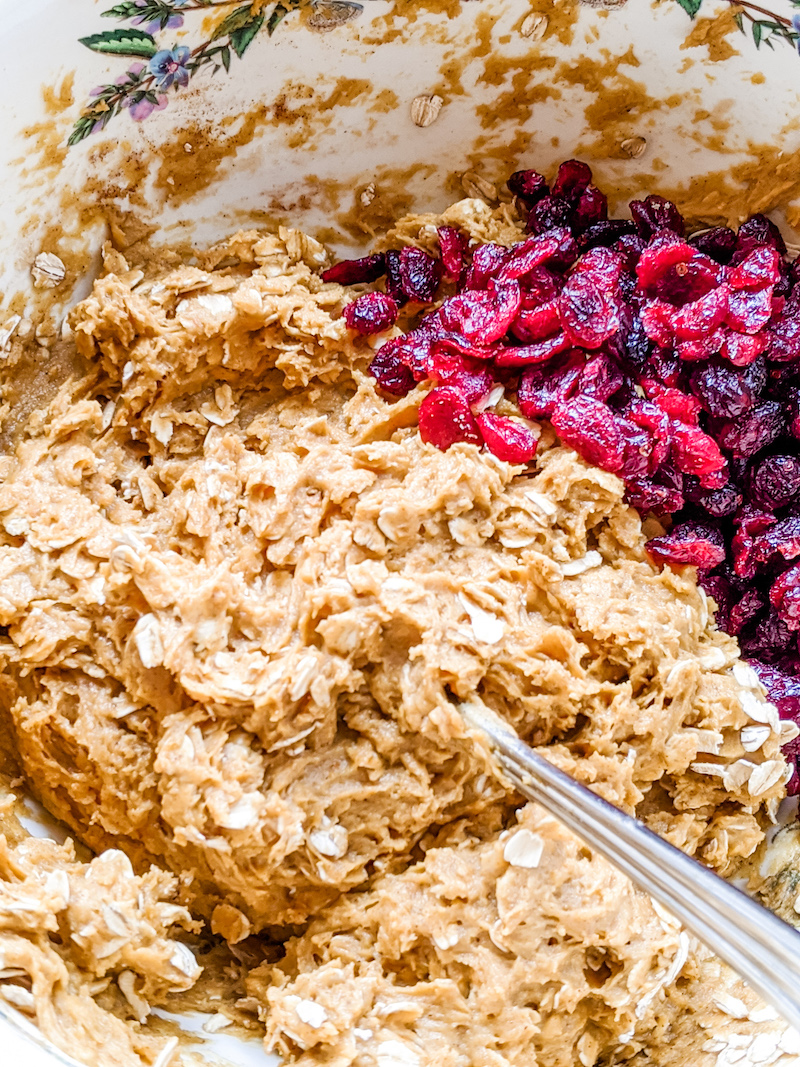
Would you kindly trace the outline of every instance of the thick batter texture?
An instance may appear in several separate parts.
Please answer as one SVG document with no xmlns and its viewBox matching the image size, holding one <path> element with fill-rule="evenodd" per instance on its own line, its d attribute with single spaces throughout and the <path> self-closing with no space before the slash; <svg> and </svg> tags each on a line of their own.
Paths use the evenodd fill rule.
<svg viewBox="0 0 800 1067">
<path fill-rule="evenodd" d="M 339 313 L 353 293 L 319 279 L 326 251 L 296 230 L 241 234 L 194 265 L 146 276 L 109 251 L 106 273 L 70 318 L 77 356 L 69 379 L 16 431 L 0 489 L 0 600 L 2 697 L 25 773 L 42 802 L 107 863 L 158 886 L 171 923 L 198 920 L 233 945 L 255 935 L 287 942 L 281 961 L 253 969 L 247 987 L 266 1027 L 267 1043 L 305 1065 L 494 1067 L 609 1062 L 714 1062 L 714 1043 L 734 1016 L 740 1033 L 776 1028 L 734 979 L 626 881 L 547 816 L 508 790 L 464 728 L 459 703 L 480 700 L 568 772 L 722 874 L 755 852 L 785 790 L 778 720 L 732 640 L 718 631 L 692 572 L 659 571 L 647 559 L 640 516 L 625 504 L 620 480 L 586 465 L 543 428 L 537 459 L 528 470 L 511 466 L 468 444 L 441 451 L 420 441 L 415 420 L 423 386 L 401 401 L 386 401 L 365 371 L 373 350 L 347 330 Z M 439 218 L 406 219 L 388 240 L 432 245 L 436 222 L 462 226 L 478 238 L 510 243 L 521 236 L 510 212 L 467 200 Z M 107 971 L 142 1016 L 157 967 L 134 967 L 112 955 Z M 33 982 L 32 1014 L 59 1011 L 51 990 Z M 37 950 L 73 959 L 69 935 L 54 948 L 37 926 Z M 713 998 L 729 987 L 743 1010 L 726 1015 Z M 192 984 L 189 964 L 168 988 Z M 128 1063 L 155 1062 L 144 1045 Z M 46 859 L 69 872 L 71 857 Z"/>
</svg>

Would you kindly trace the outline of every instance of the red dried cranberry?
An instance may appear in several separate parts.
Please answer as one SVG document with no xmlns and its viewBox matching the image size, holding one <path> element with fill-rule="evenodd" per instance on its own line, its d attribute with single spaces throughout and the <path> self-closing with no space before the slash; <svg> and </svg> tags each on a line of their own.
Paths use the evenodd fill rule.
<svg viewBox="0 0 800 1067">
<path fill-rule="evenodd" d="M 549 188 L 543 176 L 534 170 L 521 170 L 513 173 L 507 181 L 507 187 L 512 194 L 520 198 L 529 208 L 549 193 Z"/>
<path fill-rule="evenodd" d="M 744 257 L 728 274 L 728 283 L 733 290 L 761 290 L 775 285 L 781 280 L 780 263 L 780 255 L 774 247 L 764 246 L 755 248 Z"/>
<path fill-rule="evenodd" d="M 750 475 L 749 485 L 752 496 L 758 505 L 769 510 L 776 510 L 800 498 L 800 458 L 792 455 L 774 455 L 760 461 L 753 469 Z"/>
<path fill-rule="evenodd" d="M 547 416 L 551 416 L 557 405 L 571 397 L 577 388 L 584 362 L 583 354 L 570 352 L 545 365 L 538 365 L 526 370 L 522 375 L 517 396 L 517 401 L 522 414 L 531 419 Z"/>
<path fill-rule="evenodd" d="M 532 310 L 521 310 L 511 327 L 511 333 L 519 340 L 526 344 L 548 337 L 560 329 L 561 323 L 560 305 L 558 299 L 553 299 Z"/>
<path fill-rule="evenodd" d="M 498 367 L 522 367 L 544 362 L 573 346 L 572 341 L 564 331 L 560 331 L 550 337 L 528 345 L 513 347 L 507 347 L 499 349 L 495 357 L 495 362 Z"/>
<path fill-rule="evenodd" d="M 350 304 L 346 305 L 343 311 L 343 316 L 348 327 L 364 335 L 380 333 L 395 324 L 398 308 L 396 301 L 388 294 L 377 291 L 363 294 Z"/>
<path fill-rule="evenodd" d="M 477 421 L 487 447 L 498 459 L 515 464 L 525 464 L 532 460 L 536 452 L 538 441 L 531 428 L 512 418 L 485 412 L 477 416 Z"/>
<path fill-rule="evenodd" d="M 418 303 L 430 303 L 434 298 L 441 279 L 441 263 L 422 249 L 412 246 L 406 246 L 400 250 L 399 271 L 403 293 L 409 299 Z"/>
<path fill-rule="evenodd" d="M 573 230 L 577 233 L 581 233 L 591 226 L 607 219 L 608 205 L 606 196 L 593 185 L 589 185 L 582 193 L 573 210 L 571 219 Z"/>
<path fill-rule="evenodd" d="M 497 282 L 505 282 L 521 278 L 546 262 L 556 257 L 570 236 L 569 230 L 554 230 L 542 235 L 530 237 L 508 250 L 503 262 L 496 275 Z"/>
<path fill-rule="evenodd" d="M 719 359 L 712 359 L 694 369 L 690 379 L 692 391 L 709 414 L 721 418 L 735 418 L 750 410 L 756 402 L 766 383 L 766 366 L 762 358 L 740 372 Z"/>
<path fill-rule="evenodd" d="M 666 460 L 671 448 L 671 421 L 668 414 L 655 404 L 637 398 L 628 408 L 627 415 L 634 423 L 647 431 L 650 437 L 650 450 L 648 474 L 653 475 L 662 465 Z"/>
<path fill-rule="evenodd" d="M 778 577 L 770 589 L 770 600 L 777 613 L 791 630 L 800 630 L 800 566 L 794 566 Z"/>
<path fill-rule="evenodd" d="M 782 405 L 776 401 L 764 400 L 755 405 L 751 410 L 734 421 L 726 422 L 720 427 L 717 437 L 721 445 L 735 457 L 748 458 L 765 448 L 778 438 L 783 430 L 785 421 Z"/>
<path fill-rule="evenodd" d="M 569 226 L 572 213 L 572 205 L 569 200 L 561 196 L 547 195 L 535 204 L 530 213 L 527 224 L 527 228 L 530 232 L 541 234 L 553 229 L 557 229 Z"/>
<path fill-rule="evenodd" d="M 725 466 L 725 460 L 715 441 L 702 430 L 674 420 L 672 424 L 672 451 L 676 467 L 684 473 L 698 476 L 703 484 L 705 475 L 722 470 Z"/>
<path fill-rule="evenodd" d="M 624 439 L 614 414 L 604 403 L 587 397 L 578 397 L 561 403 L 556 408 L 551 419 L 553 427 L 563 442 L 574 449 L 587 462 L 608 471 L 618 471 L 622 466 L 624 455 Z"/>
<path fill-rule="evenodd" d="M 753 248 L 764 245 L 771 245 L 783 256 L 786 252 L 786 246 L 778 227 L 763 214 L 754 214 L 739 227 L 737 243 L 737 255 L 748 254 Z"/>
<path fill-rule="evenodd" d="M 679 389 L 668 387 L 648 379 L 642 379 L 641 384 L 647 396 L 651 400 L 669 417 L 689 426 L 697 426 L 699 422 L 700 404 L 695 397 L 685 394 Z"/>
<path fill-rule="evenodd" d="M 385 253 L 378 253 L 363 258 L 343 261 L 322 272 L 321 277 L 324 282 L 331 282 L 343 285 L 349 285 L 372 282 L 380 278 L 385 272 Z"/>
<path fill-rule="evenodd" d="M 777 552 L 786 560 L 796 559 L 800 554 L 800 517 L 790 516 L 785 518 L 778 520 L 766 530 L 755 537 L 752 550 L 752 557 L 758 565 L 767 564 Z"/>
<path fill-rule="evenodd" d="M 440 309 L 441 320 L 446 329 L 458 332 L 470 343 L 486 345 L 501 338 L 507 331 L 519 311 L 521 302 L 521 291 L 518 282 L 514 281 L 499 285 L 490 279 L 487 289 L 466 291 L 445 301 Z"/>
<path fill-rule="evenodd" d="M 637 478 L 645 478 L 652 473 L 651 459 L 654 441 L 648 431 L 633 421 L 622 416 L 617 416 L 616 422 L 623 438 L 623 459 L 619 470 L 620 476 L 627 480 Z"/>
<path fill-rule="evenodd" d="M 769 342 L 768 335 L 764 332 L 753 335 L 741 334 L 727 331 L 719 350 L 722 356 L 735 366 L 742 367 L 747 366 L 754 362 L 767 347 Z"/>
<path fill-rule="evenodd" d="M 679 341 L 698 340 L 710 337 L 730 314 L 730 293 L 725 285 L 721 285 L 694 301 L 684 305 L 673 314 L 671 321 L 675 336 Z"/>
<path fill-rule="evenodd" d="M 369 366 L 369 371 L 376 380 L 381 389 L 394 396 L 405 396 L 414 386 L 414 378 L 410 370 L 403 362 L 395 350 L 388 344 L 379 349 Z"/>
<path fill-rule="evenodd" d="M 717 527 L 708 523 L 690 521 L 678 524 L 666 535 L 650 540 L 645 547 L 655 561 L 664 564 L 693 565 L 705 570 L 713 568 L 724 561 L 726 554 L 724 538 Z"/>
<path fill-rule="evenodd" d="M 756 588 L 749 588 L 733 606 L 730 611 L 728 632 L 736 636 L 747 626 L 754 622 L 766 609 L 768 604 L 767 598 Z"/>
<path fill-rule="evenodd" d="M 752 623 L 739 636 L 742 653 L 748 659 L 752 657 L 767 661 L 772 661 L 779 657 L 791 647 L 794 634 L 777 612 L 769 609 L 761 618 Z"/>
<path fill-rule="evenodd" d="M 664 348 L 671 348 L 674 338 L 674 323 L 675 309 L 670 305 L 661 301 L 651 301 L 643 306 L 641 312 L 641 321 L 647 337 L 658 345 Z"/>
<path fill-rule="evenodd" d="M 641 236 L 648 239 L 661 230 L 669 230 L 681 236 L 685 233 L 685 223 L 674 203 L 658 195 L 650 195 L 643 201 L 631 201 L 630 208 L 632 217 Z"/>
<path fill-rule="evenodd" d="M 800 360 L 800 289 L 795 289 L 777 320 L 773 322 L 768 330 L 769 343 L 767 353 L 769 359 L 778 362 L 795 362 Z"/>
<path fill-rule="evenodd" d="M 574 344 L 590 349 L 597 349 L 618 330 L 620 322 L 620 312 L 619 299 L 615 290 L 622 268 L 620 257 L 609 249 L 599 247 L 589 251 L 583 256 L 566 282 L 559 298 L 559 305 L 562 323 L 566 332 Z"/>
<path fill-rule="evenodd" d="M 471 405 L 486 397 L 490 392 L 494 383 L 492 372 L 485 364 L 466 358 L 454 353 L 435 350 L 429 375 L 437 384 L 451 386 L 457 389 Z"/>
<path fill-rule="evenodd" d="M 644 478 L 633 478 L 626 481 L 626 490 L 625 499 L 630 505 L 643 514 L 651 511 L 658 515 L 672 514 L 682 508 L 685 500 L 679 491 L 671 487 L 665 486 Z"/>
<path fill-rule="evenodd" d="M 625 381 L 624 376 L 616 363 L 606 355 L 600 354 L 588 360 L 582 372 L 578 388 L 580 394 L 602 401 L 606 401 L 621 389 Z"/>
<path fill-rule="evenodd" d="M 736 522 L 736 530 L 732 542 L 732 550 L 735 573 L 738 577 L 750 579 L 754 577 L 760 562 L 756 551 L 758 538 L 776 522 L 775 515 L 762 511 L 746 503 Z"/>
<path fill-rule="evenodd" d="M 443 269 L 446 276 L 451 279 L 458 279 L 463 268 L 465 255 L 469 242 L 468 236 L 452 226 L 441 226 L 437 230 L 441 253 L 441 260 Z"/>
<path fill-rule="evenodd" d="M 726 319 L 727 324 L 740 333 L 751 334 L 756 334 L 768 324 L 772 315 L 772 300 L 770 290 L 732 292 L 729 298 Z"/>
<path fill-rule="evenodd" d="M 636 233 L 634 223 L 627 220 L 613 220 L 604 220 L 593 223 L 584 230 L 577 238 L 578 247 L 582 252 L 594 247 L 602 246 L 611 247 L 622 237 Z M 640 248 L 637 252 L 637 260 L 641 250 Z"/>
<path fill-rule="evenodd" d="M 693 234 L 689 239 L 689 243 L 702 252 L 722 264 L 728 264 L 736 247 L 737 238 L 735 232 L 729 228 L 724 226 L 710 229 L 706 231 Z"/>
<path fill-rule="evenodd" d="M 571 159 L 564 162 L 559 166 L 557 175 L 552 187 L 552 194 L 577 199 L 580 195 L 589 185 L 592 179 L 592 171 L 586 163 L 575 159 Z"/>
<path fill-rule="evenodd" d="M 482 439 L 478 425 L 467 401 L 456 388 L 449 386 L 437 386 L 423 399 L 419 409 L 419 430 L 422 440 L 444 451 L 457 442 L 481 444 Z"/>
<path fill-rule="evenodd" d="M 509 255 L 509 249 L 499 244 L 489 242 L 481 245 L 474 249 L 471 263 L 464 286 L 465 289 L 477 289 L 482 290 L 486 288 L 490 278 L 496 277 Z"/>
<path fill-rule="evenodd" d="M 743 502 L 743 496 L 741 492 L 734 484 L 730 483 L 718 489 L 704 489 L 698 481 L 693 480 L 686 486 L 686 499 L 696 504 L 705 512 L 715 518 L 721 518 L 731 516 L 737 513 Z"/>
<path fill-rule="evenodd" d="M 723 269 L 716 262 L 691 247 L 688 243 L 680 241 L 660 241 L 656 240 L 642 253 L 637 264 L 636 271 L 640 285 L 649 296 L 666 301 L 675 306 L 681 306 L 685 303 L 698 300 L 721 283 Z"/>
<path fill-rule="evenodd" d="M 386 278 L 385 284 L 387 293 L 395 299 L 399 306 L 402 306 L 408 302 L 408 297 L 404 290 L 400 267 L 400 252 L 396 250 L 390 250 L 385 254 Z"/>
</svg>

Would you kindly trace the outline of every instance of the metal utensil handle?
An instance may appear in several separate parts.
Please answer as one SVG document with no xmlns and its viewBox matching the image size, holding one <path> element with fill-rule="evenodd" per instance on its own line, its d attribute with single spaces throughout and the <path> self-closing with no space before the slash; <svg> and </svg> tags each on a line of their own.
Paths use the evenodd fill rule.
<svg viewBox="0 0 800 1067">
<path fill-rule="evenodd" d="M 488 734 L 505 771 L 523 795 L 537 802 L 672 913 L 693 934 L 742 977 L 795 1028 L 800 1030 L 800 933 L 726 881 L 545 760 L 520 739 L 481 717 L 476 724 Z"/>
</svg>

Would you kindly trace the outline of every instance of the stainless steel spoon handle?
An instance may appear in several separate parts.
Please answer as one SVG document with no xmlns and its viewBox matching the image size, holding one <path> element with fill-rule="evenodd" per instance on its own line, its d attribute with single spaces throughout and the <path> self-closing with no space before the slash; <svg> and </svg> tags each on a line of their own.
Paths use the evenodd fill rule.
<svg viewBox="0 0 800 1067">
<path fill-rule="evenodd" d="M 494 716 L 485 715 L 473 705 L 461 705 L 468 724 L 486 732 L 502 768 L 521 793 L 543 807 L 668 910 L 693 934 L 733 969 L 795 1028 L 800 1030 L 800 933 L 717 875 L 567 775 L 532 750 Z"/>
</svg>

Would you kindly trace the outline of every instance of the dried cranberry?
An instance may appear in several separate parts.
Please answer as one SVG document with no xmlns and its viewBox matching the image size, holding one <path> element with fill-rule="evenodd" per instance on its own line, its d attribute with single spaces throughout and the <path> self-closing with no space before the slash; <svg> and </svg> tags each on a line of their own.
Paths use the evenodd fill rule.
<svg viewBox="0 0 800 1067">
<path fill-rule="evenodd" d="M 561 321 L 560 302 L 556 299 L 552 299 L 534 309 L 520 311 L 511 327 L 511 333 L 519 340 L 526 344 L 548 337 L 560 329 Z"/>
<path fill-rule="evenodd" d="M 683 218 L 674 203 L 658 195 L 650 195 L 643 201 L 631 201 L 630 206 L 631 215 L 641 236 L 648 239 L 661 230 L 669 230 L 681 236 L 685 233 L 685 226 Z"/>
<path fill-rule="evenodd" d="M 688 484 L 686 491 L 686 496 L 689 501 L 696 504 L 704 511 L 715 518 L 721 518 L 734 515 L 742 505 L 743 499 L 742 493 L 734 484 L 730 483 L 718 489 L 705 489 L 696 479 Z"/>
<path fill-rule="evenodd" d="M 651 511 L 659 515 L 672 514 L 684 506 L 684 498 L 679 491 L 671 487 L 665 486 L 644 478 L 631 478 L 626 481 L 626 490 L 625 499 L 630 505 L 643 514 Z"/>
<path fill-rule="evenodd" d="M 388 344 L 379 349 L 369 366 L 369 371 L 383 390 L 388 393 L 397 396 L 405 396 L 414 386 L 414 378 L 410 370 L 401 359 L 392 345 Z"/>
<path fill-rule="evenodd" d="M 477 421 L 486 446 L 498 459 L 515 464 L 524 464 L 533 460 L 538 444 L 538 440 L 531 428 L 518 421 L 508 417 L 485 412 L 477 416 Z"/>
<path fill-rule="evenodd" d="M 485 345 L 497 340 L 505 334 L 519 311 L 521 302 L 521 290 L 516 280 L 501 285 L 489 280 L 487 289 L 466 291 L 445 301 L 440 310 L 441 320 L 446 329 L 459 332 L 468 342 Z"/>
<path fill-rule="evenodd" d="M 780 255 L 774 247 L 762 246 L 753 249 L 728 273 L 728 283 L 732 289 L 741 290 L 761 290 L 774 285 L 781 281 L 780 262 Z"/>
<path fill-rule="evenodd" d="M 727 313 L 725 317 L 727 324 L 740 333 L 751 334 L 758 334 L 769 322 L 772 315 L 772 300 L 770 290 L 731 292 L 728 302 Z"/>
<path fill-rule="evenodd" d="M 507 187 L 512 195 L 519 197 L 529 208 L 549 193 L 549 188 L 543 176 L 534 170 L 521 170 L 513 173 L 507 181 Z"/>
<path fill-rule="evenodd" d="M 717 435 L 720 444 L 735 457 L 748 458 L 765 448 L 778 438 L 783 430 L 785 419 L 781 404 L 774 401 L 764 400 L 755 405 L 751 410 L 734 421 L 726 422 L 721 426 Z"/>
<path fill-rule="evenodd" d="M 756 588 L 748 588 L 738 601 L 731 607 L 729 619 L 729 634 L 738 635 L 747 626 L 754 622 L 767 608 L 768 604 L 767 598 Z"/>
<path fill-rule="evenodd" d="M 573 346 L 571 340 L 564 331 L 560 331 L 550 337 L 531 344 L 514 347 L 499 348 L 494 361 L 498 367 L 522 367 L 544 362 Z"/>
<path fill-rule="evenodd" d="M 669 417 L 689 426 L 697 426 L 699 422 L 700 404 L 696 398 L 686 394 L 678 389 L 665 386 L 644 378 L 641 383 L 647 396 Z"/>
<path fill-rule="evenodd" d="M 700 580 L 701 586 L 708 595 L 713 598 L 717 605 L 716 616 L 716 622 L 719 628 L 727 633 L 729 626 L 730 611 L 732 606 L 733 589 L 731 583 L 724 574 L 704 574 Z"/>
<path fill-rule="evenodd" d="M 647 551 L 656 562 L 679 565 L 693 565 L 703 569 L 711 569 L 724 561 L 726 554 L 724 538 L 717 527 L 708 523 L 698 522 L 686 522 L 675 525 L 669 534 L 650 540 L 646 546 Z"/>
<path fill-rule="evenodd" d="M 441 226 L 437 230 L 441 254 L 441 260 L 443 269 L 446 276 L 451 279 L 457 279 L 460 275 L 464 265 L 464 260 L 469 241 L 468 236 L 452 226 Z"/>
<path fill-rule="evenodd" d="M 477 361 L 465 358 L 455 353 L 446 353 L 435 349 L 429 376 L 438 384 L 451 386 L 457 389 L 470 404 L 476 403 L 489 395 L 494 383 L 493 375 L 488 366 Z"/>
<path fill-rule="evenodd" d="M 752 557 L 758 565 L 766 564 L 777 553 L 787 560 L 792 560 L 800 556 L 800 517 L 790 516 L 785 518 L 778 520 L 766 530 L 755 537 L 752 549 Z"/>
<path fill-rule="evenodd" d="M 608 204 L 606 196 L 593 185 L 589 185 L 580 196 L 574 208 L 571 220 L 574 231 L 578 234 L 595 224 L 607 220 Z"/>
<path fill-rule="evenodd" d="M 621 237 L 636 233 L 634 224 L 626 220 L 613 219 L 594 222 L 583 231 L 577 238 L 578 247 L 582 252 L 590 248 L 601 246 L 612 247 Z"/>
<path fill-rule="evenodd" d="M 750 664 L 755 670 L 770 699 L 777 707 L 781 717 L 794 719 L 800 715 L 800 676 L 785 673 L 778 669 L 753 659 Z"/>
<path fill-rule="evenodd" d="M 793 632 L 776 611 L 770 610 L 739 635 L 741 651 L 748 659 L 752 657 L 769 662 L 779 657 L 792 646 Z"/>
<path fill-rule="evenodd" d="M 786 254 L 786 246 L 778 227 L 763 214 L 754 214 L 739 227 L 737 243 L 737 255 L 748 254 L 753 248 L 764 245 L 770 245 L 782 255 Z"/>
<path fill-rule="evenodd" d="M 464 288 L 485 290 L 490 279 L 496 277 L 509 255 L 509 250 L 504 246 L 493 243 L 486 243 L 479 246 L 474 250 L 470 267 L 465 282 Z"/>
<path fill-rule="evenodd" d="M 592 177 L 592 172 L 588 164 L 572 159 L 562 163 L 559 167 L 557 175 L 552 187 L 552 195 L 577 199 L 590 184 Z"/>
<path fill-rule="evenodd" d="M 527 227 L 530 232 L 542 234 L 550 230 L 568 226 L 571 220 L 572 210 L 572 205 L 569 200 L 561 196 L 547 195 L 536 203 L 531 210 L 528 220 Z"/>
<path fill-rule="evenodd" d="M 622 435 L 623 443 L 623 459 L 619 470 L 620 476 L 627 480 L 637 478 L 644 478 L 652 473 L 651 459 L 654 441 L 648 431 L 632 420 L 621 416 L 617 416 L 617 425 Z"/>
<path fill-rule="evenodd" d="M 586 397 L 578 397 L 561 403 L 556 408 L 551 419 L 553 427 L 563 442 L 574 449 L 587 462 L 608 471 L 616 471 L 621 468 L 624 456 L 624 439 L 613 412 L 602 402 Z"/>
<path fill-rule="evenodd" d="M 403 293 L 409 299 L 418 303 L 430 303 L 434 298 L 441 279 L 441 263 L 422 249 L 412 246 L 406 246 L 400 250 L 399 272 Z"/>
<path fill-rule="evenodd" d="M 791 630 L 800 630 L 800 566 L 794 566 L 779 576 L 773 584 L 770 590 L 770 600 L 777 613 Z"/>
<path fill-rule="evenodd" d="M 698 476 L 702 484 L 705 475 L 722 470 L 725 465 L 725 460 L 715 441 L 701 429 L 674 420 L 672 426 L 672 451 L 676 467 L 684 473 Z"/>
<path fill-rule="evenodd" d="M 518 244 L 508 251 L 496 275 L 497 282 L 505 282 L 518 279 L 527 274 L 546 262 L 556 257 L 569 237 L 569 230 L 554 230 L 539 236 L 533 236 Z"/>
<path fill-rule="evenodd" d="M 385 253 L 378 253 L 363 258 L 343 261 L 322 272 L 321 277 L 324 282 L 331 282 L 343 285 L 349 285 L 372 282 L 380 278 L 385 272 Z"/>
<path fill-rule="evenodd" d="M 346 305 L 343 311 L 343 317 L 348 327 L 364 335 L 379 333 L 394 325 L 397 317 L 398 309 L 396 301 L 388 294 L 377 291 L 363 294 L 350 304 Z"/>
<path fill-rule="evenodd" d="M 552 363 L 534 366 L 524 371 L 521 378 L 517 398 L 519 408 L 526 417 L 533 419 L 552 415 L 557 405 L 568 399 L 577 389 L 584 363 L 583 354 L 571 352 L 556 358 Z"/>
<path fill-rule="evenodd" d="M 750 410 L 756 402 L 766 383 L 766 365 L 762 359 L 742 371 L 738 371 L 720 359 L 712 359 L 694 368 L 690 379 L 692 391 L 709 414 L 721 418 L 735 418 Z"/>
<path fill-rule="evenodd" d="M 760 562 L 757 551 L 757 539 L 776 522 L 775 515 L 746 504 L 736 522 L 737 528 L 732 541 L 732 550 L 735 573 L 740 578 L 754 578 Z"/>
<path fill-rule="evenodd" d="M 620 389 L 624 383 L 625 379 L 617 364 L 606 355 L 600 354 L 589 359 L 582 372 L 578 388 L 579 393 L 605 402 Z"/>
<path fill-rule="evenodd" d="M 767 331 L 769 341 L 767 351 L 768 359 L 778 362 L 795 362 L 800 360 L 800 304 L 793 293 L 777 320 L 773 322 Z"/>
<path fill-rule="evenodd" d="M 766 458 L 757 463 L 750 474 L 749 485 L 752 496 L 758 505 L 769 510 L 776 510 L 795 500 L 800 499 L 800 458 L 792 455 L 775 455 Z"/>
<path fill-rule="evenodd" d="M 599 247 L 589 251 L 583 256 L 566 282 L 559 298 L 559 306 L 563 327 L 574 343 L 588 349 L 597 349 L 618 330 L 620 322 L 620 307 L 615 288 L 623 266 L 619 256 L 608 248 Z"/>
<path fill-rule="evenodd" d="M 408 302 L 408 297 L 404 290 L 400 267 L 400 252 L 396 250 L 391 250 L 385 253 L 386 280 L 385 284 L 387 293 L 393 297 L 400 307 Z"/>
<path fill-rule="evenodd" d="M 787 389 L 787 405 L 789 425 L 788 426 L 789 432 L 796 438 L 800 438 L 800 387 L 794 386 Z"/>
<path fill-rule="evenodd" d="M 739 367 L 747 366 L 754 362 L 767 347 L 769 342 L 768 335 L 764 332 L 753 335 L 735 333 L 731 331 L 727 331 L 718 351 L 732 364 Z"/>
<path fill-rule="evenodd" d="M 478 425 L 467 401 L 456 388 L 449 386 L 437 386 L 423 399 L 419 409 L 419 430 L 422 440 L 444 451 L 457 442 L 481 444 L 482 439 Z"/>
<path fill-rule="evenodd" d="M 705 296 L 722 281 L 722 268 L 714 261 L 681 241 L 663 242 L 653 241 L 640 257 L 636 269 L 640 285 L 649 296 L 665 301 L 677 307 Z"/>
<path fill-rule="evenodd" d="M 670 418 L 664 410 L 655 404 L 637 398 L 628 407 L 627 414 L 631 421 L 648 432 L 650 439 L 649 467 L 648 474 L 653 475 L 662 466 L 670 452 L 672 435 Z"/>
<path fill-rule="evenodd" d="M 736 233 L 729 228 L 723 226 L 693 234 L 689 239 L 689 243 L 700 251 L 722 264 L 728 264 L 736 247 L 737 239 Z"/>
<path fill-rule="evenodd" d="M 697 299 L 684 305 L 672 315 L 671 322 L 675 337 L 680 341 L 698 340 L 710 337 L 729 315 L 730 301 L 731 297 L 726 285 L 721 285 Z"/>
</svg>

